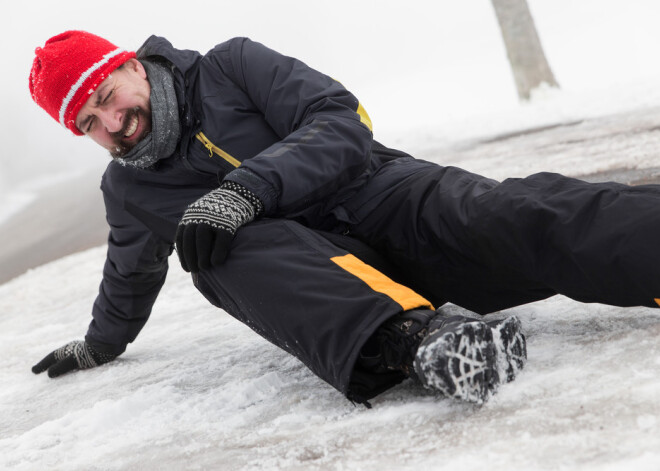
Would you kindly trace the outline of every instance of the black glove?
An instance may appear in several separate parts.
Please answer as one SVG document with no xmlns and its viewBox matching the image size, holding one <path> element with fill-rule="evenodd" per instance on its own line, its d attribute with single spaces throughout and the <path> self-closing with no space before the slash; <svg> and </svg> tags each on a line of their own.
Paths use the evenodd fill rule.
<svg viewBox="0 0 660 471">
<path fill-rule="evenodd" d="M 263 204 L 253 193 L 240 185 L 233 182 L 223 182 L 219 188 L 208 193 L 190 205 L 184 213 L 177 230 L 176 239 L 176 249 L 183 269 L 188 272 L 196 272 L 223 263 L 227 256 L 231 242 L 237 229 L 243 225 L 251 221 L 263 211 Z"/>
<path fill-rule="evenodd" d="M 115 359 L 117 355 L 98 352 L 90 345 L 83 341 L 73 341 L 52 352 L 48 355 L 32 368 L 32 373 L 39 374 L 48 369 L 48 376 L 53 378 L 76 369 L 86 369 L 101 365 Z"/>
</svg>

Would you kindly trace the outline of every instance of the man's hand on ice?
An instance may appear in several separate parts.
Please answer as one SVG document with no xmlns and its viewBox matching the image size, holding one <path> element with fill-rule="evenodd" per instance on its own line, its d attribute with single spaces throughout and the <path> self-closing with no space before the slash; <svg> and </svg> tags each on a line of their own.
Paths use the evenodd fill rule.
<svg viewBox="0 0 660 471">
<path fill-rule="evenodd" d="M 183 269 L 188 272 L 197 272 L 201 269 L 207 269 L 212 266 L 222 264 L 226 258 L 234 235 L 239 227 L 251 221 L 263 211 L 263 206 L 261 202 L 255 195 L 245 188 L 233 182 L 224 182 L 219 188 L 208 193 L 190 205 L 184 213 L 177 230 L 176 239 L 176 249 Z"/>
<path fill-rule="evenodd" d="M 52 352 L 48 355 L 32 368 L 33 373 L 38 374 L 48 370 L 48 376 L 53 378 L 77 369 L 88 369 L 106 363 L 115 359 L 117 355 L 98 352 L 90 345 L 83 341 L 73 341 Z"/>
</svg>

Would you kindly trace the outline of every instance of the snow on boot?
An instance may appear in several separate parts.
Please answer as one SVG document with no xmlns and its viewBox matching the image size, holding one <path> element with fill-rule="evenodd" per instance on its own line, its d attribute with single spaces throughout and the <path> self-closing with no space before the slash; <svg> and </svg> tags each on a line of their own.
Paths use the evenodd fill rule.
<svg viewBox="0 0 660 471">
<path fill-rule="evenodd" d="M 439 391 L 447 397 L 480 404 L 486 401 L 495 391 L 499 383 L 497 360 L 498 350 L 493 340 L 493 330 L 483 322 L 460 315 L 447 317 L 439 313 L 429 324 L 428 334 L 421 343 L 415 356 L 414 367 L 417 376 L 425 387 Z"/>
<path fill-rule="evenodd" d="M 502 320 L 488 321 L 486 324 L 490 327 L 493 332 L 493 339 L 498 349 L 498 357 L 497 364 L 498 374 L 500 378 L 505 378 L 508 383 L 515 379 L 517 373 L 523 368 L 527 358 L 526 341 L 524 334 L 523 334 L 520 320 L 515 316 L 511 316 Z"/>
</svg>

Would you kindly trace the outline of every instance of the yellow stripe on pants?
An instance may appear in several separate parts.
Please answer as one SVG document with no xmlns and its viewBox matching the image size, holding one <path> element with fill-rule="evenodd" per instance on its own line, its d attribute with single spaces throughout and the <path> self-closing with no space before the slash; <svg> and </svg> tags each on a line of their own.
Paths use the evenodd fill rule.
<svg viewBox="0 0 660 471">
<path fill-rule="evenodd" d="M 363 281 L 373 290 L 388 296 L 402 307 L 403 311 L 420 308 L 434 309 L 430 302 L 409 288 L 395 282 L 379 271 L 363 262 L 352 254 L 348 254 L 343 256 L 332 257 L 331 260 L 345 270 Z"/>
</svg>

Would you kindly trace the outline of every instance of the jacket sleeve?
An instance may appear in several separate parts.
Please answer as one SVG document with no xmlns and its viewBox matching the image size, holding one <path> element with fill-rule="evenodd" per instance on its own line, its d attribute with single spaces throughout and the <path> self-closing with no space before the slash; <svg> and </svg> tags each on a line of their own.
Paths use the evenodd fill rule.
<svg viewBox="0 0 660 471">
<path fill-rule="evenodd" d="M 107 257 L 98 296 L 94 302 L 91 322 L 85 339 L 99 350 L 107 353 L 122 354 L 127 344 L 133 341 L 147 321 L 154 303 L 165 280 L 168 268 L 167 260 L 172 250 L 171 244 L 164 242 L 150 231 L 126 211 L 110 192 L 104 191 L 107 219 L 110 226 Z"/>
<path fill-rule="evenodd" d="M 337 81 L 309 67 L 300 61 L 280 54 L 246 38 L 237 38 L 219 45 L 209 55 L 249 97 L 281 140 L 254 157 L 244 161 L 239 168 L 229 173 L 226 178 L 247 187 L 263 201 L 266 215 L 285 215 L 302 210 L 329 195 L 362 173 L 369 163 L 372 141 L 371 122 L 356 98 Z"/>
</svg>

